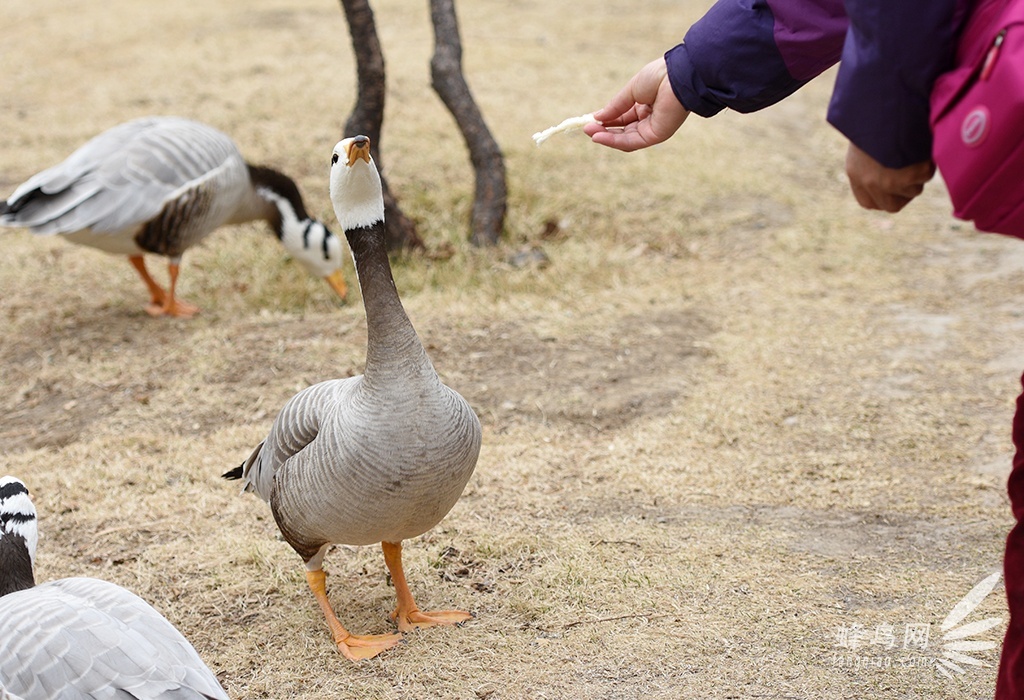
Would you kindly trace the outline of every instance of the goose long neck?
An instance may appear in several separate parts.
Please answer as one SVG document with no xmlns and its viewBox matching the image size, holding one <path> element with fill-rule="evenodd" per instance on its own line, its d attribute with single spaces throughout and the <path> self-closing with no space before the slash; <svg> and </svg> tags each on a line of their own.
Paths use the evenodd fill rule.
<svg viewBox="0 0 1024 700">
<path fill-rule="evenodd" d="M 31 501 L 27 487 L 20 481 L 10 476 L 0 477 L 0 596 L 5 595 L 34 586 L 33 563 L 38 538 L 38 534 L 35 509 Z"/>
<path fill-rule="evenodd" d="M 247 164 L 250 186 L 245 198 L 240 204 L 231 223 L 242 223 L 259 219 L 267 221 L 279 239 L 283 238 L 285 225 L 289 220 L 300 221 L 307 221 L 309 217 L 302 198 L 294 181 L 285 174 L 268 167 Z"/>
<path fill-rule="evenodd" d="M 35 584 L 31 557 L 23 539 L 16 536 L 8 535 L 0 538 L 0 596 L 33 587 Z"/>
<path fill-rule="evenodd" d="M 424 349 L 402 305 L 394 280 L 386 248 L 383 220 L 367 226 L 345 231 L 355 264 L 367 320 L 368 337 L 366 366 L 364 372 L 366 381 L 372 383 L 382 376 L 401 374 L 409 377 L 433 371 Z"/>
</svg>

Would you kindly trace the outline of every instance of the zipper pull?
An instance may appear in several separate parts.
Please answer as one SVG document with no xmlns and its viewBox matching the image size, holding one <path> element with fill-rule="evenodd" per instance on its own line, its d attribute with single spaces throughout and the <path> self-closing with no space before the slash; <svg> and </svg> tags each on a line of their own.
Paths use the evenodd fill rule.
<svg viewBox="0 0 1024 700">
<path fill-rule="evenodd" d="M 1005 27 L 997 36 L 994 41 L 986 56 L 979 79 L 984 82 L 989 78 L 999 53 L 1007 32 Z"/>
</svg>

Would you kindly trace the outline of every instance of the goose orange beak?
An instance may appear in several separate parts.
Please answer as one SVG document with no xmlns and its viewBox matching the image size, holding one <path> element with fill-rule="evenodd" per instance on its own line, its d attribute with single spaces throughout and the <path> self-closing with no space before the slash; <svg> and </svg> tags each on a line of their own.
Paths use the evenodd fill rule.
<svg viewBox="0 0 1024 700">
<path fill-rule="evenodd" d="M 348 145 L 348 157 L 347 164 L 350 168 L 357 159 L 363 159 L 368 165 L 371 161 L 370 148 L 370 138 L 361 135 L 353 138 Z"/>
<path fill-rule="evenodd" d="M 323 278 L 327 282 L 340 298 L 342 301 L 346 301 L 347 297 L 347 285 L 340 269 Z"/>
</svg>

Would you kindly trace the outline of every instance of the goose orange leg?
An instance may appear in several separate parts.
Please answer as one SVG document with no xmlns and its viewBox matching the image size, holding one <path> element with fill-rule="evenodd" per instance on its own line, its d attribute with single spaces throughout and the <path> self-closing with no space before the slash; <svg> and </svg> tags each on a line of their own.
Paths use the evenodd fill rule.
<svg viewBox="0 0 1024 700">
<path fill-rule="evenodd" d="M 402 563 L 402 543 L 381 542 L 386 565 L 390 572 L 393 584 L 396 590 L 397 606 L 391 617 L 395 620 L 400 631 L 409 632 L 416 628 L 440 625 L 456 625 L 472 619 L 473 615 L 469 612 L 454 610 L 423 612 L 418 609 L 407 583 Z"/>
<path fill-rule="evenodd" d="M 130 256 L 129 260 L 140 276 L 150 292 L 151 298 L 150 306 L 161 307 L 166 296 L 166 292 L 156 282 L 148 272 L 143 256 Z"/>
<path fill-rule="evenodd" d="M 148 272 L 143 256 L 130 256 L 129 260 L 147 286 L 151 296 L 151 301 L 145 310 L 152 316 L 168 315 L 187 318 L 196 314 L 200 310 L 196 306 L 175 298 L 175 291 L 177 279 L 179 272 L 179 265 L 173 262 L 169 264 L 170 287 L 167 291 L 158 285 Z"/>
<path fill-rule="evenodd" d="M 402 634 L 374 635 L 353 635 L 344 628 L 334 613 L 326 593 L 326 574 L 321 568 L 313 571 L 307 571 L 306 576 L 310 588 L 316 598 L 325 617 L 339 651 L 347 658 L 353 661 L 371 658 L 386 650 L 395 646 L 402 641 Z"/>
<path fill-rule="evenodd" d="M 168 264 L 169 276 L 169 287 L 167 295 L 158 313 L 154 313 L 153 310 L 147 309 L 152 315 L 168 315 L 179 317 L 188 318 L 198 313 L 199 309 L 198 307 L 182 300 L 176 298 L 175 293 L 176 285 L 180 267 L 175 261 Z"/>
</svg>

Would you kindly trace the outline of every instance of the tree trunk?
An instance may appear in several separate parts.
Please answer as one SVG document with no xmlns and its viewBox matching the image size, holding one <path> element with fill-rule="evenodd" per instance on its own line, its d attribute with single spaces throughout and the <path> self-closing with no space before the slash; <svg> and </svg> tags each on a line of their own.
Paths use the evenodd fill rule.
<svg viewBox="0 0 1024 700">
<path fill-rule="evenodd" d="M 373 12 L 368 0 L 340 0 L 348 23 L 357 66 L 357 97 L 355 106 L 344 127 L 344 136 L 365 135 L 371 139 L 371 152 L 381 174 L 385 211 L 386 240 L 389 250 L 395 251 L 405 248 L 421 248 L 425 246 L 418 235 L 415 224 L 401 210 L 386 181 L 380 150 L 385 97 L 385 68 L 383 54 L 376 30 Z"/>
<path fill-rule="evenodd" d="M 505 166 L 500 148 L 490 132 L 464 78 L 462 70 L 462 51 L 454 0 L 430 0 L 431 17 L 435 36 L 435 51 L 431 61 L 432 86 L 455 119 L 468 147 L 476 178 L 476 191 L 472 210 L 471 241 L 474 245 L 496 245 L 502 233 L 507 206 L 507 192 Z"/>
</svg>

